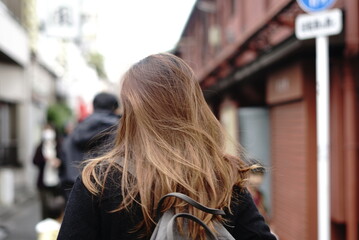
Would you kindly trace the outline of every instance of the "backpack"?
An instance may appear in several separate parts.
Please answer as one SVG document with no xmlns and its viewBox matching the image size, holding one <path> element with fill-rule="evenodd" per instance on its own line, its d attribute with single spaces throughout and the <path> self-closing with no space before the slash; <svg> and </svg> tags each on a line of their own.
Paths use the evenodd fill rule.
<svg viewBox="0 0 359 240">
<path fill-rule="evenodd" d="M 216 234 L 212 232 L 206 224 L 202 221 L 196 217 L 188 213 L 180 213 L 174 214 L 173 210 L 169 209 L 161 215 L 161 210 L 162 204 L 166 198 L 171 197 L 175 197 L 183 200 L 194 207 L 207 213 L 218 215 L 225 215 L 225 211 L 218 209 L 209 208 L 201 204 L 184 194 L 175 192 L 164 195 L 161 199 L 158 204 L 157 212 L 157 216 L 160 216 L 157 225 L 152 234 L 150 240 L 177 240 L 188 239 L 181 235 L 177 229 L 176 220 L 178 218 L 185 218 L 189 220 L 193 221 L 201 225 L 205 230 L 208 239 L 213 240 L 234 240 L 234 238 L 228 231 L 220 222 L 216 221 L 214 223 Z"/>
</svg>

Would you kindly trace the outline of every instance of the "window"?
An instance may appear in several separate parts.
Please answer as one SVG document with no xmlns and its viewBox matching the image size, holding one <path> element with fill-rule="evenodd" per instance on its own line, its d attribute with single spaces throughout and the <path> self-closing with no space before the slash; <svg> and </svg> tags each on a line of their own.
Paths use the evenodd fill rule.
<svg viewBox="0 0 359 240">
<path fill-rule="evenodd" d="M 16 108 L 15 104 L 4 103 L 0 101 L 0 166 L 14 166 L 18 165 L 18 159 L 16 139 Z"/>
<path fill-rule="evenodd" d="M 263 216 L 268 220 L 271 214 L 272 205 L 271 200 L 272 191 L 271 190 L 271 173 L 269 169 L 271 168 L 270 147 L 270 135 L 269 110 L 265 107 L 243 107 L 238 109 L 239 125 L 239 140 L 242 146 L 246 149 L 248 156 L 263 165 L 269 171 L 256 171 L 250 174 L 249 184 L 249 188 L 252 189 L 251 193 L 256 192 L 254 197 L 258 208 Z"/>
</svg>

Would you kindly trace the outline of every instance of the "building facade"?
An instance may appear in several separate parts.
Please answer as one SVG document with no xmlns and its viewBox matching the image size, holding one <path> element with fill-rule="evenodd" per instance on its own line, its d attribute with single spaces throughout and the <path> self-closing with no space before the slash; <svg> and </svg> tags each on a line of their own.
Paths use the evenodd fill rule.
<svg viewBox="0 0 359 240">
<path fill-rule="evenodd" d="M 262 162 L 269 170 L 265 178 L 263 186 L 270 224 L 276 234 L 283 240 L 307 239 L 317 239 L 318 232 L 317 221 L 317 169 L 315 40 L 301 41 L 295 38 L 294 29 L 296 15 L 303 13 L 295 0 L 230 0 L 226 1 L 212 0 L 197 0 L 176 48 L 175 53 L 189 63 L 196 73 L 207 101 L 232 137 L 240 141 L 250 155 Z M 359 183 L 357 175 L 359 168 L 358 144 L 359 138 L 358 118 L 359 54 L 359 3 L 355 0 L 337 0 L 333 7 L 343 10 L 344 29 L 340 35 L 330 37 L 330 156 L 331 165 L 330 172 L 331 233 L 332 239 L 341 239 L 354 240 L 359 239 Z"/>
<path fill-rule="evenodd" d="M 25 194 L 32 194 L 35 189 L 35 171 L 31 161 L 34 148 L 39 141 L 40 131 L 46 117 L 46 108 L 48 104 L 54 101 L 56 81 L 58 77 L 55 71 L 46 65 L 46 62 L 39 60 L 36 55 L 35 45 L 37 38 L 36 10 L 35 12 L 36 5 L 34 1 L 5 0 L 0 2 L 0 28 L 2 33 L 0 36 L 0 206 L 12 205 Z"/>
<path fill-rule="evenodd" d="M 56 5 L 60 11 L 67 2 L 77 6 L 80 1 L 56 1 L 56 4 L 51 4 L 47 1 L 33 0 L 0 0 L 0 27 L 1 31 L 0 38 L 0 211 L 14 204 L 25 195 L 30 196 L 35 193 L 37 169 L 32 162 L 34 152 L 41 139 L 41 132 L 47 120 L 47 111 L 50 105 L 57 103 L 57 96 L 66 97 L 66 102 L 74 113 L 74 124 L 76 123 L 80 99 L 86 107 L 90 107 L 94 96 L 97 92 L 108 89 L 106 83 L 100 79 L 93 67 L 89 66 L 79 42 L 86 44 L 88 39 L 78 40 L 78 29 L 74 29 L 75 35 L 67 36 L 62 36 L 63 29 L 59 27 L 54 30 L 57 36 L 53 36 L 44 30 L 44 24 L 41 18 L 49 5 Z M 79 10 L 74 18 L 82 18 Z"/>
</svg>

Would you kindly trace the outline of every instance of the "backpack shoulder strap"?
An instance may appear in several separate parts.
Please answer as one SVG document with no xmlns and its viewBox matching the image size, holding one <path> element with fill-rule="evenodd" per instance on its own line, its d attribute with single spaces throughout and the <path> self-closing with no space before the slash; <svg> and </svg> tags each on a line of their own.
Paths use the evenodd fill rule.
<svg viewBox="0 0 359 240">
<path fill-rule="evenodd" d="M 211 208 L 209 208 L 205 206 L 194 200 L 188 196 L 184 194 L 176 192 L 175 192 L 164 195 L 162 198 L 161 198 L 158 204 L 157 211 L 157 216 L 160 216 L 162 205 L 165 199 L 169 197 L 176 197 L 180 199 L 181 199 L 194 207 L 195 207 L 198 209 L 211 214 L 220 215 L 226 215 L 224 211 L 219 209 Z"/>
</svg>

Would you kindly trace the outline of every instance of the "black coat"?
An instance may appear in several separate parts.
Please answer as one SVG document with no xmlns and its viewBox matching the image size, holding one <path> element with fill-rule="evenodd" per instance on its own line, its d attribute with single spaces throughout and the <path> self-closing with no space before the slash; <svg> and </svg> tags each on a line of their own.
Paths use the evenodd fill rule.
<svg viewBox="0 0 359 240">
<path fill-rule="evenodd" d="M 107 111 L 102 111 L 98 110 L 79 123 L 71 134 L 64 139 L 62 150 L 62 159 L 64 168 L 63 173 L 61 176 L 61 182 L 72 185 L 79 174 L 79 164 L 85 159 L 98 156 L 107 149 L 111 148 L 116 128 L 118 124 L 120 116 L 119 116 Z"/>
<path fill-rule="evenodd" d="M 136 203 L 131 207 L 130 212 L 124 210 L 110 214 L 110 211 L 118 207 L 122 200 L 120 192 L 120 187 L 112 182 L 108 181 L 102 199 L 91 194 L 85 187 L 80 179 L 77 180 L 72 190 L 63 221 L 58 238 L 58 240 L 125 240 L 138 239 L 138 233 L 129 233 L 143 218 L 140 206 Z M 238 200 L 234 202 L 232 209 L 234 215 L 227 214 L 227 218 L 230 220 L 229 224 L 236 227 L 228 229 L 235 239 L 248 240 L 260 239 L 263 240 L 275 240 L 276 238 L 270 231 L 263 218 L 258 211 L 248 191 L 244 190 L 239 190 L 238 188 L 234 190 L 238 195 Z"/>
</svg>

